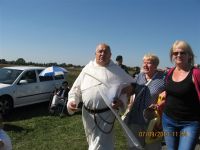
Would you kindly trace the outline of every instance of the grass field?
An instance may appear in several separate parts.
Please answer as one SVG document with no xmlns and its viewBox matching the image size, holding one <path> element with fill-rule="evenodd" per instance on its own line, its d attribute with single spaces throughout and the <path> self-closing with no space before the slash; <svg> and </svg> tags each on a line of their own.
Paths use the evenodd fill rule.
<svg viewBox="0 0 200 150">
<path fill-rule="evenodd" d="M 58 116 L 50 116 L 47 109 L 48 107 L 48 103 L 43 103 L 39 104 L 15 109 L 9 118 L 4 123 L 4 128 L 10 136 L 12 140 L 14 150 L 87 150 L 87 144 L 81 118 L 81 114 L 79 113 L 73 116 L 66 116 L 62 118 Z M 115 145 L 117 150 L 126 149 L 126 142 L 122 131 L 117 121 L 115 125 L 116 137 L 116 141 Z"/>
<path fill-rule="evenodd" d="M 66 116 L 62 118 L 58 116 L 51 116 L 48 111 L 48 107 L 49 103 L 45 102 L 46 103 L 37 104 L 19 108 L 14 109 L 8 117 L 3 123 L 4 125 L 4 130 L 8 133 L 11 138 L 13 146 L 13 150 L 87 150 L 88 146 L 86 140 L 82 122 L 81 117 L 81 113 L 78 113 L 72 116 Z M 122 150 L 127 149 L 127 142 L 121 127 L 117 121 L 116 121 L 114 129 L 115 131 L 115 150 Z M 81 70 L 69 69 L 69 73 L 67 77 L 70 87 Z M 200 144 L 199 142 L 195 149 L 196 150 L 200 150 Z M 162 150 L 166 150 L 166 146 L 163 146 Z"/>
<path fill-rule="evenodd" d="M 47 101 L 46 103 L 37 104 L 29 106 L 14 109 L 8 117 L 4 122 L 4 130 L 10 135 L 12 142 L 14 150 L 86 150 L 88 147 L 86 140 L 82 122 L 81 117 L 81 113 L 78 113 L 72 116 L 66 116 L 62 118 L 58 116 L 51 116 L 48 111 L 48 105 Z M 117 121 L 114 128 L 116 134 L 115 135 L 116 139 L 115 144 L 116 149 L 119 150 L 123 149 L 127 149 L 126 145 L 126 141 L 123 132 Z M 69 82 L 71 86 L 75 79 L 79 75 L 80 70 L 70 70 L 69 75 L 68 73 L 67 79 Z"/>
</svg>

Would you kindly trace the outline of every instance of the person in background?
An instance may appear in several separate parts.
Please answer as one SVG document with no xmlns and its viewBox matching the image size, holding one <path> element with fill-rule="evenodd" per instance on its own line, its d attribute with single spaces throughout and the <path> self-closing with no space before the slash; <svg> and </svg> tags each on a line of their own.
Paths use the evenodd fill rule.
<svg viewBox="0 0 200 150">
<path fill-rule="evenodd" d="M 113 128 L 115 120 L 115 116 L 109 107 L 106 101 L 103 97 L 101 92 L 101 88 L 107 87 L 111 87 L 115 86 L 119 84 L 123 84 L 127 83 L 130 84 L 133 80 L 133 78 L 125 72 L 111 60 L 111 50 L 109 45 L 102 43 L 104 44 L 99 44 L 96 48 L 95 56 L 95 60 L 89 62 L 83 69 L 74 83 L 69 93 L 68 101 L 67 106 L 69 113 L 72 114 L 77 111 L 77 107 L 80 102 L 83 101 L 82 114 L 82 118 L 87 140 L 89 146 L 88 150 L 114 150 L 114 145 Z M 117 108 L 123 105 L 122 101 L 113 99 L 115 101 L 111 101 L 112 108 Z M 106 88 L 106 92 L 110 95 L 112 95 L 112 92 L 109 92 L 109 89 Z M 119 94 L 116 90 L 113 95 Z"/>
<path fill-rule="evenodd" d="M 194 67 L 199 68 L 200 68 L 200 64 L 194 64 Z"/>
<path fill-rule="evenodd" d="M 145 144 L 145 138 L 149 123 L 150 120 L 146 120 L 144 115 L 144 112 L 148 107 L 157 102 L 158 97 L 161 92 L 164 91 L 165 86 L 164 85 L 164 78 L 163 80 L 164 72 L 162 71 L 158 71 L 159 59 L 156 55 L 151 54 L 147 54 L 143 56 L 143 61 L 142 70 L 134 79 L 134 83 L 133 81 L 132 86 L 128 86 L 123 90 L 128 91 L 130 92 L 128 93 L 135 94 L 133 99 L 129 105 L 129 111 L 126 116 L 124 120 L 133 133 L 141 143 L 145 150 L 161 150 L 162 146 L 161 141 L 157 141 L 153 143 L 149 144 Z M 130 150 L 137 150 L 137 148 L 132 147 L 128 146 Z M 144 133 L 145 134 L 140 134 L 140 133 Z"/>
<path fill-rule="evenodd" d="M 58 90 L 57 88 L 54 92 L 54 94 L 50 107 L 50 111 L 53 112 L 55 110 L 57 105 L 60 100 L 63 100 L 63 102 L 67 100 L 69 91 L 70 89 L 68 85 L 68 82 L 66 81 L 64 81 L 63 80 L 62 85 Z"/>
<path fill-rule="evenodd" d="M 140 72 L 140 67 L 136 66 L 134 67 L 133 68 L 133 75 L 132 75 L 134 79 Z"/>
<path fill-rule="evenodd" d="M 3 129 L 3 126 L 2 119 L 3 121 L 2 116 L 0 113 L 0 150 L 12 150 L 12 145 L 11 140 L 9 136 Z"/>
<path fill-rule="evenodd" d="M 162 104 L 164 104 L 164 109 L 162 119 L 163 130 L 166 136 L 164 136 L 166 144 L 168 150 L 194 150 L 196 144 L 200 133 L 200 69 L 194 67 L 194 55 L 192 49 L 188 43 L 182 40 L 180 41 L 175 41 L 172 46 L 170 50 L 170 59 L 175 65 L 171 70 L 170 68 L 166 77 L 166 102 Z"/>
<path fill-rule="evenodd" d="M 129 74 L 127 66 L 123 64 L 123 57 L 120 55 L 119 54 L 116 58 L 116 62 L 118 66 L 119 65 L 125 72 Z"/>
</svg>

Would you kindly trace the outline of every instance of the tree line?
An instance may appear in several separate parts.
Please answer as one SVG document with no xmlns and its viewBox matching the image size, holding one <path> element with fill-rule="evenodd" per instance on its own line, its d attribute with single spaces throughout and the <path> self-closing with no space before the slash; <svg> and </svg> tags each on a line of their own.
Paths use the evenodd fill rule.
<svg viewBox="0 0 200 150">
<path fill-rule="evenodd" d="M 9 61 L 4 59 L 0 59 L 0 64 L 16 65 L 19 66 L 40 66 L 44 67 L 55 66 L 59 66 L 65 68 L 75 68 L 80 69 L 78 68 L 82 68 L 85 66 L 77 65 L 63 63 L 59 64 L 55 62 L 47 63 L 42 63 L 30 62 L 26 62 L 24 58 L 18 58 L 16 61 L 12 60 L 14 61 Z M 127 66 L 128 71 L 130 75 L 134 76 L 140 72 L 140 67 L 138 66 L 131 67 Z"/>
<path fill-rule="evenodd" d="M 40 63 L 30 62 L 26 62 L 25 59 L 21 58 L 19 58 L 15 61 L 8 61 L 4 59 L 0 59 L 0 64 L 4 64 L 17 65 L 25 65 L 30 66 L 28 65 L 35 66 L 42 66 L 46 67 L 53 66 L 57 66 L 69 68 L 71 67 L 78 68 L 82 68 L 85 66 L 77 65 L 63 63 L 59 64 L 55 62 L 49 63 Z"/>
</svg>

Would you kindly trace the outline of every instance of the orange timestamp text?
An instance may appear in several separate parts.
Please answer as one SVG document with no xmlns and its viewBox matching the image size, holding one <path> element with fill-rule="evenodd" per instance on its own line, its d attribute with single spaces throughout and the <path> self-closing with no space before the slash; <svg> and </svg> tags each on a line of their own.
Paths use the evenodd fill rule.
<svg viewBox="0 0 200 150">
<path fill-rule="evenodd" d="M 188 133 L 186 132 L 171 132 L 157 131 L 141 131 L 137 134 L 140 134 L 137 136 L 142 137 L 147 137 L 145 136 L 152 137 L 157 137 L 172 136 L 177 136 L 175 137 L 182 136 L 188 136 Z"/>
</svg>

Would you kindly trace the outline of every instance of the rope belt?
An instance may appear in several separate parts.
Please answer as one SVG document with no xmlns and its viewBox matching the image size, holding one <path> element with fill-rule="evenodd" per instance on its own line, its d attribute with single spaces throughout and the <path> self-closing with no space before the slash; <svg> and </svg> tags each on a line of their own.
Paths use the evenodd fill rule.
<svg viewBox="0 0 200 150">
<path fill-rule="evenodd" d="M 87 108 L 84 104 L 84 107 L 88 112 L 93 114 L 98 113 L 102 113 L 108 111 L 110 111 L 110 108 L 108 107 L 100 109 L 91 109 Z"/>
<path fill-rule="evenodd" d="M 101 109 L 95 109 L 93 110 L 88 108 L 84 105 L 85 110 L 89 113 L 93 114 L 94 118 L 94 122 L 99 130 L 105 134 L 107 134 L 111 133 L 114 126 L 115 118 L 115 116 L 113 120 L 113 121 L 110 122 L 104 119 L 104 118 L 99 114 L 107 111 L 111 111 L 109 107 L 108 107 Z M 99 123 L 102 121 L 108 125 L 110 125 L 110 129 L 106 131 L 106 130 L 101 127 L 100 127 Z M 101 121 L 100 122 L 98 121 L 97 120 L 97 115 L 98 117 Z"/>
</svg>

